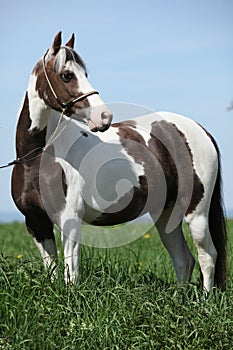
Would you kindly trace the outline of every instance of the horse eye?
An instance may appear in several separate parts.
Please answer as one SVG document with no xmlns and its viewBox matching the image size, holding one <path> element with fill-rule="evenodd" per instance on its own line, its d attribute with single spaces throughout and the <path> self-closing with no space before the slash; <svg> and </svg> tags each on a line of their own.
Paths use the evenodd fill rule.
<svg viewBox="0 0 233 350">
<path fill-rule="evenodd" d="M 66 83 L 70 82 L 73 78 L 74 77 L 74 73 L 69 71 L 66 71 L 62 73 L 61 76 L 62 80 Z"/>
</svg>

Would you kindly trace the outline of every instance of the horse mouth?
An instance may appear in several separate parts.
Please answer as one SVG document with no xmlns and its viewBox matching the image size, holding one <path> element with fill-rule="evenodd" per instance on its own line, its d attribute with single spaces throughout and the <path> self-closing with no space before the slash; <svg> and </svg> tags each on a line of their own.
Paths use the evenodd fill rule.
<svg viewBox="0 0 233 350">
<path fill-rule="evenodd" d="M 107 124 L 99 128 L 100 133 L 101 132 L 104 132 L 109 129 L 109 128 L 111 124 Z"/>
<path fill-rule="evenodd" d="M 109 129 L 109 128 L 111 124 L 105 124 L 101 126 L 100 127 L 96 125 L 90 120 L 88 122 L 90 130 L 92 131 L 90 132 L 96 132 L 101 131 L 99 132 L 104 132 Z"/>
</svg>

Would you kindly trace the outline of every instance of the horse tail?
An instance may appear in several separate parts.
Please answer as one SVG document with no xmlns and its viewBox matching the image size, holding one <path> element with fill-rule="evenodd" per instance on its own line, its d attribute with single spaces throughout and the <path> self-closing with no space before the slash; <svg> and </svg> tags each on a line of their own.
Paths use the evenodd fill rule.
<svg viewBox="0 0 233 350">
<path fill-rule="evenodd" d="M 215 268 L 215 272 L 214 281 L 215 285 L 223 290 L 227 289 L 226 288 L 227 268 L 227 234 L 225 216 L 225 211 L 223 202 L 222 191 L 222 184 L 221 163 L 221 159 L 220 152 L 215 140 L 211 136 L 211 139 L 216 149 L 218 158 L 218 171 L 214 189 L 211 200 L 209 214 L 209 228 L 213 243 L 217 252 L 217 258 Z"/>
</svg>

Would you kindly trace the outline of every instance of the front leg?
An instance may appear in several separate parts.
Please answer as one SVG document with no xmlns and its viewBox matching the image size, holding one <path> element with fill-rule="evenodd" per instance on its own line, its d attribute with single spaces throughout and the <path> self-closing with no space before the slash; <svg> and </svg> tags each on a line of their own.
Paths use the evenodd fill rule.
<svg viewBox="0 0 233 350">
<path fill-rule="evenodd" d="M 80 220 L 72 218 L 65 220 L 62 229 L 62 240 L 64 252 L 65 274 L 65 281 L 66 283 L 70 282 L 74 282 L 78 275 L 79 265 L 79 257 L 80 235 Z"/>
<path fill-rule="evenodd" d="M 53 230 L 53 224 L 45 212 L 38 208 L 30 212 L 25 217 L 25 221 L 27 228 L 29 232 L 33 237 L 34 241 L 38 248 L 41 254 L 45 268 L 51 268 L 51 274 L 52 279 L 56 277 L 56 272 L 57 274 L 56 268 L 57 250 L 56 243 Z"/>
</svg>

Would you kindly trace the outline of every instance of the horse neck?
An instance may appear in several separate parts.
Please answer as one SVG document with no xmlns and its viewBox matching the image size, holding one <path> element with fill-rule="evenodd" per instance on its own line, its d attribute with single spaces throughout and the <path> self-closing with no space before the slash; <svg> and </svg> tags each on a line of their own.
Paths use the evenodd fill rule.
<svg viewBox="0 0 233 350">
<path fill-rule="evenodd" d="M 34 149 L 38 147 L 45 147 L 46 126 L 43 130 L 38 130 L 35 128 L 32 129 L 32 120 L 30 116 L 29 102 L 28 93 L 26 92 L 22 108 L 19 117 L 17 126 L 16 139 L 16 147 L 17 157 L 21 157 Z"/>
<path fill-rule="evenodd" d="M 43 130 L 47 125 L 48 119 L 51 112 L 51 110 L 45 103 L 43 99 L 42 95 L 38 90 L 38 76 L 39 68 L 33 70 L 32 74 L 30 76 L 27 92 L 28 96 L 28 100 L 30 113 L 30 117 L 31 121 L 30 130 L 35 130 L 35 129 L 39 131 Z"/>
</svg>

